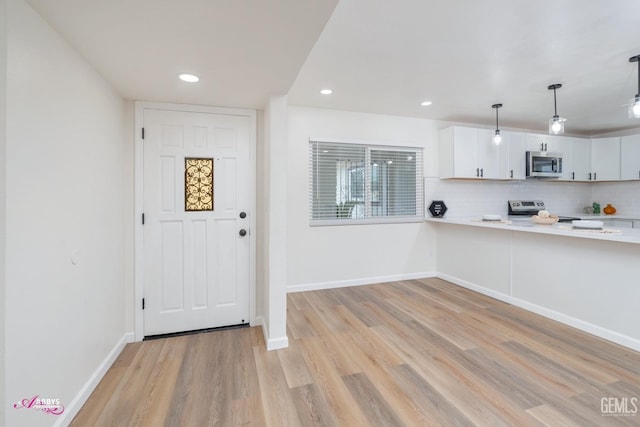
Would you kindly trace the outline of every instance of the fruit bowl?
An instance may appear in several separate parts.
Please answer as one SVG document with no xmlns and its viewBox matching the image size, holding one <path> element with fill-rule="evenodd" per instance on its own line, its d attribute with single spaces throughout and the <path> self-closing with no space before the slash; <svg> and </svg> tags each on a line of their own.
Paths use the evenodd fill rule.
<svg viewBox="0 0 640 427">
<path fill-rule="evenodd" d="M 531 219 L 534 223 L 539 224 L 550 225 L 558 222 L 559 218 L 557 216 L 541 217 L 537 215 L 532 215 Z"/>
</svg>

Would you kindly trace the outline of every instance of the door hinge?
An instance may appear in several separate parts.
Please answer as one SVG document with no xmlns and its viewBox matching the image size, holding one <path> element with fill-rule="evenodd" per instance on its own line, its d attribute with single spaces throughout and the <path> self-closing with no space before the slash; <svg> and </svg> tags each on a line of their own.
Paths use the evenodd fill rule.
<svg viewBox="0 0 640 427">
<path fill-rule="evenodd" d="M 142 308 L 144 311 L 145 307 L 145 300 L 146 299 L 142 298 Z"/>
<path fill-rule="evenodd" d="M 143 140 L 145 137 L 145 128 L 143 127 L 141 131 L 141 134 Z"/>
<path fill-rule="evenodd" d="M 145 223 L 145 215 L 143 212 L 141 216 L 142 224 L 143 226 Z"/>
</svg>

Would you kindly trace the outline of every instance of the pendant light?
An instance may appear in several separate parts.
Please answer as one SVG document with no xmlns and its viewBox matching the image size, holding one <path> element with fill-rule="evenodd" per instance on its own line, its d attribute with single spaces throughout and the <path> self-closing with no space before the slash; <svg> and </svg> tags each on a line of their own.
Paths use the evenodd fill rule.
<svg viewBox="0 0 640 427">
<path fill-rule="evenodd" d="M 553 90 L 554 94 L 554 115 L 549 121 L 549 134 L 557 135 L 564 133 L 564 123 L 566 120 L 565 118 L 561 117 L 557 114 L 557 109 L 556 90 L 562 87 L 562 84 L 553 84 L 548 86 L 548 90 Z"/>
<path fill-rule="evenodd" d="M 502 104 L 498 103 L 499 104 L 493 104 L 492 106 L 496 111 L 496 129 L 494 134 L 493 139 L 494 144 L 499 145 L 502 141 L 502 137 L 499 129 L 498 114 L 498 109 L 502 107 Z"/>
<path fill-rule="evenodd" d="M 638 92 L 633 99 L 630 100 L 628 114 L 629 112 L 629 118 L 640 118 L 640 59 L 640 55 L 637 55 L 629 58 L 629 62 L 639 62 L 638 69 Z"/>
</svg>

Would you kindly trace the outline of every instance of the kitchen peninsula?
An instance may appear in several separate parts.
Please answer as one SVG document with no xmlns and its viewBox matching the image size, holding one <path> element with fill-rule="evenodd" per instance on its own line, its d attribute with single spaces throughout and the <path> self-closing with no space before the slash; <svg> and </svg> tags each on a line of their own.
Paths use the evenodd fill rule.
<svg viewBox="0 0 640 427">
<path fill-rule="evenodd" d="M 622 229 L 612 233 L 603 233 L 576 231 L 565 225 L 537 225 L 525 220 L 503 223 L 483 222 L 478 219 L 451 219 L 429 218 L 426 222 L 437 229 L 437 269 L 439 277 L 462 286 L 531 311 L 636 350 L 640 349 L 640 229 Z"/>
</svg>

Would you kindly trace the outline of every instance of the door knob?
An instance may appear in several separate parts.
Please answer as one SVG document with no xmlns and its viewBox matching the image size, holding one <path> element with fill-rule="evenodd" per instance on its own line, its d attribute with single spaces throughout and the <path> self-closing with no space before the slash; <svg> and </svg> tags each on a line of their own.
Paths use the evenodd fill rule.
<svg viewBox="0 0 640 427">
<path fill-rule="evenodd" d="M 242 211 L 244 212 L 240 212 L 239 217 L 242 219 L 246 218 L 247 215 L 246 212 Z"/>
<path fill-rule="evenodd" d="M 247 233 L 248 232 L 244 229 L 242 229 L 239 231 L 239 235 L 242 237 L 244 237 Z"/>
</svg>

